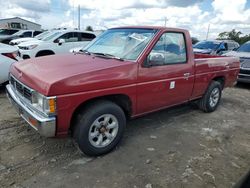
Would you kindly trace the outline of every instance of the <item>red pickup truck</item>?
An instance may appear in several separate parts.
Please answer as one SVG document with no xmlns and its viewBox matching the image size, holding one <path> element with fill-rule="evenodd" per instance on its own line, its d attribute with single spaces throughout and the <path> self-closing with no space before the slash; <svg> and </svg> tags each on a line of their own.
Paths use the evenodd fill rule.
<svg viewBox="0 0 250 188">
<path fill-rule="evenodd" d="M 109 29 L 78 53 L 61 55 L 55 55 L 27 60 L 13 65 L 10 72 L 10 82 L 7 86 L 7 94 L 19 113 L 25 121 L 42 135 L 49 137 L 66 135 L 70 133 L 76 141 L 83 152 L 88 155 L 100 155 L 111 151 L 121 139 L 128 119 L 183 103 L 196 100 L 203 111 L 211 112 L 216 109 L 220 101 L 223 88 L 233 86 L 236 81 L 240 64 L 238 58 L 193 54 L 192 41 L 188 31 L 181 29 L 158 27 L 121 27 Z"/>
</svg>

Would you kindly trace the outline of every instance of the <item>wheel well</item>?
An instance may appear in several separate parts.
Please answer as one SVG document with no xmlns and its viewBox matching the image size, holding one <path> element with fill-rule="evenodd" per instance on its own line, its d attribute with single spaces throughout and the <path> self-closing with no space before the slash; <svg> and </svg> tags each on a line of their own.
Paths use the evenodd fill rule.
<svg viewBox="0 0 250 188">
<path fill-rule="evenodd" d="M 94 98 L 86 101 L 79 105 L 75 110 L 72 116 L 70 124 L 70 131 L 72 131 L 74 127 L 77 116 L 79 113 L 81 111 L 85 109 L 94 102 L 101 100 L 111 101 L 112 102 L 116 104 L 121 107 L 125 114 L 127 119 L 128 119 L 131 117 L 132 113 L 132 102 L 130 98 L 126 95 L 122 94 L 117 94 L 113 95 L 110 95 Z"/>
<path fill-rule="evenodd" d="M 39 51 L 36 55 L 35 57 L 43 56 L 47 55 L 51 55 L 55 54 L 53 51 L 49 50 L 41 50 L 43 51 Z"/>
<path fill-rule="evenodd" d="M 220 83 L 222 87 L 223 90 L 225 83 L 225 77 L 221 76 L 213 78 L 213 81 L 216 81 Z"/>
<path fill-rule="evenodd" d="M 28 55 L 23 55 L 23 59 L 30 59 L 30 56 Z"/>
</svg>

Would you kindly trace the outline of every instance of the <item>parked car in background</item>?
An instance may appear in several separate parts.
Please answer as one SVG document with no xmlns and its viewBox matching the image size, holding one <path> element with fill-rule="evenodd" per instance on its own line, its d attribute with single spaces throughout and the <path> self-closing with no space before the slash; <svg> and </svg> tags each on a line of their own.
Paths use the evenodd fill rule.
<svg viewBox="0 0 250 188">
<path fill-rule="evenodd" d="M 76 53 L 80 52 L 83 48 L 84 47 L 78 47 L 70 49 L 70 51 L 68 52 L 72 53 Z"/>
<path fill-rule="evenodd" d="M 25 42 L 35 40 L 41 40 L 51 33 L 51 31 L 45 31 L 39 34 L 34 37 L 27 37 L 15 39 L 11 40 L 9 44 L 12 45 L 17 45 L 23 42 Z"/>
<path fill-rule="evenodd" d="M 11 65 L 19 60 L 21 60 L 20 59 L 17 54 L 18 54 L 18 48 L 16 47 L 0 43 L 0 85 L 6 83 L 8 81 L 9 71 Z"/>
<path fill-rule="evenodd" d="M 92 32 L 85 31 L 71 30 L 73 31 L 67 30 L 54 30 L 46 37 L 41 40 L 35 40 L 22 43 L 21 42 L 18 46 L 20 54 L 20 56 L 24 59 L 25 59 L 42 56 L 63 53 L 69 53 L 70 49 L 77 47 L 82 47 L 86 46 L 89 42 L 95 38 L 97 36 Z"/>
<path fill-rule="evenodd" d="M 192 43 L 193 45 L 199 42 L 199 40 L 195 37 L 191 37 L 192 41 Z"/>
<path fill-rule="evenodd" d="M 20 30 L 14 29 L 0 29 L 0 37 L 13 35 L 14 34 L 18 32 Z"/>
<path fill-rule="evenodd" d="M 159 27 L 134 26 L 109 29 L 99 36 L 79 53 L 71 53 L 28 60 L 12 65 L 10 73 L 10 83 L 7 87 L 7 95 L 18 110 L 22 118 L 41 134 L 50 137 L 67 135 L 71 133 L 81 149 L 85 154 L 94 156 L 104 154 L 114 149 L 121 139 L 125 129 L 127 119 L 144 115 L 148 113 L 190 101 L 196 100 L 203 112 L 214 112 L 219 105 L 223 89 L 234 85 L 239 71 L 239 58 L 232 57 L 214 56 L 193 53 L 191 38 L 187 30 Z"/>
<path fill-rule="evenodd" d="M 240 72 L 238 76 L 238 82 L 241 82 L 250 83 L 250 41 L 247 42 L 240 46 L 237 50 L 233 51 L 224 54 L 222 54 L 226 56 L 230 56 L 239 57 L 240 59 Z"/>
<path fill-rule="evenodd" d="M 7 36 L 1 36 L 0 34 L 0 42 L 2 43 L 9 44 L 10 41 L 14 39 L 28 37 L 34 37 L 39 34 L 41 33 L 41 31 L 29 30 L 19 30 L 19 31 L 11 35 Z"/>
<path fill-rule="evenodd" d="M 237 42 L 229 40 L 205 40 L 207 41 L 202 41 L 197 43 L 193 46 L 194 50 L 194 53 L 208 54 L 215 55 L 220 55 L 226 52 L 231 51 L 238 48 L 239 46 L 239 44 Z"/>
<path fill-rule="evenodd" d="M 83 46 L 79 47 L 75 47 L 70 49 L 69 52 L 72 53 L 77 53 L 81 51 L 83 51 L 83 50 L 85 46 L 81 47 Z M 94 33 L 96 36 L 97 37 L 103 33 L 105 31 L 94 31 Z"/>
</svg>

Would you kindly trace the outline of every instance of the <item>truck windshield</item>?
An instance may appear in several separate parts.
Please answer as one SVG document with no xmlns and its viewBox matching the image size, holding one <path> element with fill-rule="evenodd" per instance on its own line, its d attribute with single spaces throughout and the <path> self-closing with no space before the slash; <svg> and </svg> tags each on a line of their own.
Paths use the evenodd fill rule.
<svg viewBox="0 0 250 188">
<path fill-rule="evenodd" d="M 193 48 L 202 49 L 213 49 L 214 50 L 218 48 L 220 44 L 219 42 L 209 41 L 201 41 L 203 42 L 199 42 L 193 46 Z"/>
<path fill-rule="evenodd" d="M 117 58 L 135 61 L 147 45 L 151 40 L 157 31 L 158 30 L 152 29 L 142 29 L 134 28 L 136 29 L 126 28 L 123 28 L 119 29 L 110 29 L 105 32 L 95 40 L 88 45 L 84 50 L 90 53 L 97 54 L 107 54 L 110 56 L 117 57 Z"/>
<path fill-rule="evenodd" d="M 250 43 L 248 42 L 244 44 L 237 49 L 238 52 L 250 52 Z"/>
</svg>

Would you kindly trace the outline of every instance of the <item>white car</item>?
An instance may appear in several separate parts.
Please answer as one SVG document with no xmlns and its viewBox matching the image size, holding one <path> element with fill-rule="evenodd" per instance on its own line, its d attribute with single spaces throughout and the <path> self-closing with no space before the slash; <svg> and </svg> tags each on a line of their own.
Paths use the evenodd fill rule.
<svg viewBox="0 0 250 188">
<path fill-rule="evenodd" d="M 9 70 L 11 65 L 19 60 L 21 60 L 20 59 L 17 54 L 18 54 L 18 49 L 17 47 L 4 44 L 0 43 L 0 85 L 6 83 L 8 80 Z"/>
<path fill-rule="evenodd" d="M 2 43 L 9 44 L 11 40 L 20 38 L 29 37 L 34 37 L 39 34 L 41 33 L 41 31 L 29 30 L 19 30 L 19 31 L 15 33 L 12 35 L 6 36 L 2 36 L 1 34 L 0 38 L 0 42 Z"/>
<path fill-rule="evenodd" d="M 83 49 L 83 47 L 78 47 L 70 49 L 70 51 L 68 52 L 72 53 L 76 53 L 80 52 L 81 49 Z"/>
<path fill-rule="evenodd" d="M 25 59 L 42 56 L 49 55 L 64 53 L 69 53 L 69 50 L 76 47 L 82 47 L 86 46 L 89 42 L 95 38 L 96 36 L 93 32 L 74 30 L 56 30 L 51 32 L 51 34 L 50 34 L 42 40 L 35 40 L 22 43 L 21 42 L 18 46 L 20 54 L 20 56 L 24 59 Z"/>
<path fill-rule="evenodd" d="M 41 40 L 45 37 L 51 33 L 51 31 L 46 31 L 44 32 L 43 32 L 35 36 L 34 38 L 30 37 L 20 38 L 11 40 L 9 44 L 12 45 L 18 45 L 23 42 L 26 42 L 34 40 Z"/>
</svg>

